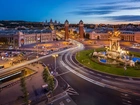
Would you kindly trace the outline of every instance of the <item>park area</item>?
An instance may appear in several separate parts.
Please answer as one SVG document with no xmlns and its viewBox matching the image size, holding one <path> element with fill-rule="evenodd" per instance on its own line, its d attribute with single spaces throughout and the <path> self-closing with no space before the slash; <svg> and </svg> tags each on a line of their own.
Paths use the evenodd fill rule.
<svg viewBox="0 0 140 105">
<path fill-rule="evenodd" d="M 103 48 L 97 48 L 99 49 L 95 49 L 85 50 L 77 53 L 76 56 L 77 61 L 81 63 L 83 65 L 94 70 L 110 74 L 122 76 L 136 77 L 140 77 L 140 62 L 135 62 L 135 66 L 134 67 L 128 66 L 127 65 L 125 69 L 124 66 L 121 64 L 123 63 L 115 64 L 106 64 L 98 61 L 98 58 L 93 56 L 94 55 L 92 55 L 95 50 L 97 51 L 95 52 L 99 52 L 99 51 L 101 52 L 106 50 Z M 140 57 L 140 54 L 137 52 L 131 52 L 130 50 L 129 54 L 132 55 L 136 57 Z"/>
</svg>

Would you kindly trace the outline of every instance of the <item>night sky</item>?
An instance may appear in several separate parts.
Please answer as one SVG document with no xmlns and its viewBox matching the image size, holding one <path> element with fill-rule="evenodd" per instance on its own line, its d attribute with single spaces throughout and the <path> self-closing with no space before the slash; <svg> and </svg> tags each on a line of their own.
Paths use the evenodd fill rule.
<svg viewBox="0 0 140 105">
<path fill-rule="evenodd" d="M 115 23 L 134 22 L 139 22 L 140 24 L 140 0 L 0 0 L 0 20 L 17 20 L 34 21 L 38 21 L 42 22 L 46 20 L 49 21 L 51 19 L 59 21 L 62 23 L 67 19 L 68 19 L 70 23 L 78 23 L 81 18 L 84 22 L 85 23 Z"/>
</svg>

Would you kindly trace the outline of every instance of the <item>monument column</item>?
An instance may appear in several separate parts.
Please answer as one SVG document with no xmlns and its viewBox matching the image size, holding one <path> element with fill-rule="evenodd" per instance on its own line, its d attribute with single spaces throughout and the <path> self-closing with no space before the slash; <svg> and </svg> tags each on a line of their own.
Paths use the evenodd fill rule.
<svg viewBox="0 0 140 105">
<path fill-rule="evenodd" d="M 65 24 L 65 40 L 68 40 L 69 38 L 69 23 L 67 19 L 64 24 Z"/>
<path fill-rule="evenodd" d="M 80 39 L 83 40 L 84 38 L 84 25 L 82 20 L 80 20 L 79 25 L 79 31 Z"/>
</svg>

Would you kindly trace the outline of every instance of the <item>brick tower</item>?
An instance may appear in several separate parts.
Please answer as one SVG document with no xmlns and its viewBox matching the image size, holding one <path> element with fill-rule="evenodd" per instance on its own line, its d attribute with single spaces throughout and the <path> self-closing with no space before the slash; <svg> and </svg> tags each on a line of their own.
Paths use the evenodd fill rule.
<svg viewBox="0 0 140 105">
<path fill-rule="evenodd" d="M 82 40 L 84 39 L 84 25 L 82 20 L 80 20 L 79 25 L 79 32 L 80 38 L 79 36 L 80 40 Z"/>
<path fill-rule="evenodd" d="M 64 24 L 65 24 L 65 40 L 68 40 L 69 38 L 69 23 L 67 19 Z"/>
</svg>

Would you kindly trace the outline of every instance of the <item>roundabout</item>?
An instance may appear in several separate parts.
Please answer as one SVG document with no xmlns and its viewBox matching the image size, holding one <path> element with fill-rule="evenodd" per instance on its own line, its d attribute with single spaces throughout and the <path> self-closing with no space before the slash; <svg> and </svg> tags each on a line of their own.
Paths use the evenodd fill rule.
<svg viewBox="0 0 140 105">
<path fill-rule="evenodd" d="M 110 35 L 108 39 L 110 44 L 108 45 L 110 46 L 105 46 L 104 48 L 100 48 L 92 50 L 93 49 L 87 50 L 85 50 L 77 53 L 76 58 L 78 61 L 79 62 L 85 66 L 95 70 L 98 71 L 115 75 L 122 76 L 139 77 L 140 77 L 140 58 L 136 56 L 137 55 L 139 55 L 139 53 L 135 52 L 135 53 L 130 51 L 130 52 L 121 48 L 120 43 L 120 31 L 115 30 L 112 32 L 108 32 Z M 135 55 L 133 55 L 134 53 Z"/>
</svg>

